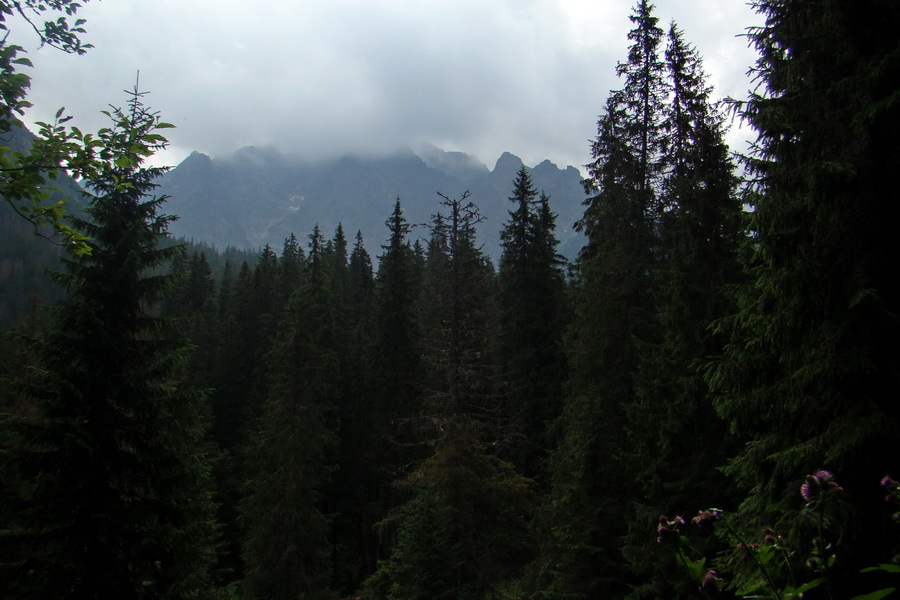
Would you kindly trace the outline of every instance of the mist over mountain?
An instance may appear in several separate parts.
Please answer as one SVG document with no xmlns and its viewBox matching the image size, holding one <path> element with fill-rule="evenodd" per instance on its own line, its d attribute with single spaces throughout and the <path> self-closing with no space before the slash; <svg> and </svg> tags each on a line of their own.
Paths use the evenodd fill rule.
<svg viewBox="0 0 900 600">
<path fill-rule="evenodd" d="M 491 169 L 462 152 L 446 152 L 431 145 L 378 158 L 347 157 L 315 163 L 297 161 L 271 147 L 245 147 L 222 159 L 195 152 L 159 180 L 159 192 L 170 196 L 165 211 L 180 217 L 169 229 L 173 234 L 219 247 L 260 248 L 267 243 L 277 250 L 292 232 L 303 241 L 317 223 L 328 238 L 340 222 L 350 242 L 359 229 L 372 256 L 377 256 L 388 234 L 384 223 L 392 211 L 394 201 L 399 197 L 408 221 L 416 225 L 410 239 L 427 238 L 428 232 L 423 225 L 440 209 L 438 193 L 456 198 L 467 191 L 485 219 L 478 229 L 486 253 L 496 260 L 500 254 L 500 231 L 508 216 L 513 180 L 523 161 L 505 152 Z M 560 168 L 547 160 L 531 168 L 532 183 L 550 196 L 552 209 L 558 214 L 557 229 L 561 254 L 573 259 L 582 244 L 582 236 L 573 230 L 573 223 L 581 216 L 584 194 L 581 175 L 575 167 Z"/>
</svg>

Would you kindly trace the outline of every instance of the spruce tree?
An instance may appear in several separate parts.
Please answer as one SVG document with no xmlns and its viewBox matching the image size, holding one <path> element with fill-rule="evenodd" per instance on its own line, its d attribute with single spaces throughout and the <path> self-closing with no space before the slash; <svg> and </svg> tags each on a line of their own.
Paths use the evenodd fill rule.
<svg viewBox="0 0 900 600">
<path fill-rule="evenodd" d="M 219 325 L 221 345 L 217 350 L 216 369 L 212 376 L 210 402 L 214 414 L 213 439 L 223 451 L 234 452 L 242 440 L 247 423 L 257 416 L 256 409 L 260 354 L 262 345 L 258 330 L 258 316 L 254 309 L 254 291 L 252 270 L 247 262 L 242 262 L 233 284 L 228 280 L 223 281 L 223 290 L 220 294 L 220 308 Z M 229 282 L 227 293 L 224 288 L 225 281 Z"/>
<path fill-rule="evenodd" d="M 842 531 L 849 546 L 833 572 L 853 577 L 861 563 L 883 561 L 896 539 L 882 520 L 884 513 L 878 481 L 885 474 L 898 473 L 898 406 L 896 398 L 900 375 L 897 347 L 899 298 L 895 278 L 898 251 L 894 231 L 898 216 L 894 171 L 900 154 L 900 106 L 896 101 L 896 74 L 900 65 L 900 6 L 880 0 L 851 4 L 832 0 L 804 2 L 762 0 L 754 4 L 766 23 L 749 34 L 759 53 L 756 70 L 761 86 L 739 110 L 759 133 L 748 167 L 758 183 L 747 200 L 752 206 L 745 245 L 746 267 L 755 280 L 740 297 L 741 311 L 718 325 L 730 339 L 724 356 L 709 373 L 719 395 L 717 408 L 745 443 L 726 470 L 748 494 L 741 511 L 748 518 L 775 522 L 802 500 L 796 492 L 805 476 L 821 468 L 830 469 L 859 506 L 860 521 Z M 839 595 L 852 596 L 846 588 Z"/>
<path fill-rule="evenodd" d="M 326 263 L 328 272 L 333 282 L 338 301 L 345 304 L 349 299 L 350 276 L 349 269 L 348 246 L 342 224 L 338 223 L 333 238 L 327 242 L 323 248 L 323 257 Z M 342 306 L 341 311 L 347 311 L 349 306 Z"/>
<path fill-rule="evenodd" d="M 659 196 L 662 209 L 658 223 L 658 286 L 654 288 L 660 335 L 657 342 L 644 351 L 636 383 L 637 401 L 628 407 L 628 446 L 635 477 L 641 483 L 623 550 L 638 581 L 630 597 L 694 597 L 696 589 L 683 576 L 682 568 L 659 550 L 654 527 L 659 515 L 695 514 L 708 506 L 728 506 L 730 487 L 718 470 L 734 448 L 726 423 L 715 414 L 711 396 L 701 371 L 710 356 L 721 354 L 725 340 L 711 332 L 710 324 L 734 309 L 727 293 L 740 279 L 737 258 L 741 205 L 736 193 L 737 182 L 724 140 L 723 115 L 712 101 L 698 52 L 684 41 L 682 33 L 673 22 L 669 30 L 665 64 L 670 93 L 665 105 L 664 170 Z"/>
<path fill-rule="evenodd" d="M 548 534 L 538 567 L 544 577 L 536 584 L 556 595 L 600 598 L 624 595 L 628 586 L 628 572 L 620 547 L 638 485 L 632 476 L 634 466 L 628 453 L 628 408 L 637 401 L 636 388 L 640 366 L 647 348 L 659 340 L 654 291 L 658 283 L 656 250 L 658 246 L 657 226 L 660 216 L 658 189 L 663 172 L 661 119 L 666 88 L 659 48 L 663 34 L 647 0 L 640 0 L 634 10 L 628 60 L 617 67 L 618 74 L 625 79 L 623 89 L 611 93 L 598 123 L 598 135 L 592 146 L 593 161 L 588 167 L 586 210 L 578 225 L 588 240 L 577 261 L 573 322 L 566 339 L 570 369 L 569 394 L 559 422 L 561 441 L 551 460 L 553 490 L 541 521 Z"/>
<path fill-rule="evenodd" d="M 219 344 L 219 330 L 217 322 L 215 283 L 212 276 L 212 271 L 205 254 L 196 250 L 191 254 L 184 253 L 174 261 L 171 271 L 175 279 L 175 283 L 162 304 L 164 315 L 178 319 L 178 325 L 185 336 L 195 347 L 191 355 L 187 368 L 191 383 L 202 388 L 207 387 L 215 370 L 215 351 Z"/>
<path fill-rule="evenodd" d="M 348 261 L 351 309 L 354 314 L 354 321 L 362 325 L 370 309 L 369 305 L 374 287 L 374 272 L 371 257 L 366 249 L 361 231 L 357 231 L 354 246 Z"/>
<path fill-rule="evenodd" d="M 338 323 L 333 293 L 324 253 L 325 243 L 317 226 L 311 235 L 305 279 L 288 304 L 288 327 L 280 337 L 270 358 L 269 387 L 262 414 L 249 439 L 247 454 L 251 471 L 246 494 L 240 506 L 246 533 L 242 551 L 245 567 L 242 591 L 247 600 L 286 600 L 301 597 L 310 599 L 331 598 L 332 570 L 329 515 L 324 505 L 335 456 L 334 416 L 340 396 L 340 358 L 335 343 Z"/>
<path fill-rule="evenodd" d="M 549 199 L 543 194 L 539 197 L 524 166 L 517 173 L 510 201 L 515 205 L 501 233 L 502 252 L 498 276 L 500 361 L 502 368 L 504 416 L 509 422 L 507 454 L 526 476 L 533 477 L 539 474 L 546 450 L 550 445 L 549 426 L 559 415 L 566 370 L 562 346 L 564 281 L 561 269 L 562 261 L 556 253 L 555 216 L 549 208 Z"/>
<path fill-rule="evenodd" d="M 240 444 L 246 424 L 259 417 L 265 392 L 265 357 L 272 347 L 273 340 L 284 313 L 284 304 L 281 300 L 283 288 L 278 257 L 267 244 L 259 254 L 255 267 L 243 260 L 233 283 L 229 282 L 229 294 L 221 298 L 220 336 L 221 345 L 217 350 L 216 370 L 210 383 L 213 389 L 210 399 L 216 418 L 214 429 L 216 440 L 224 449 L 233 450 Z"/>
<path fill-rule="evenodd" d="M 419 337 L 415 309 L 417 290 L 415 278 L 415 257 L 408 240 L 411 226 L 405 219 L 400 201 L 396 200 L 392 214 L 386 222 L 390 238 L 382 248 L 376 282 L 376 300 L 373 363 L 375 395 L 374 412 L 384 418 L 377 434 L 385 439 L 401 437 L 399 426 L 417 413 L 417 403 L 420 354 L 417 347 Z"/>
<path fill-rule="evenodd" d="M 299 286 L 304 260 L 305 262 L 305 254 L 301 246 L 293 232 L 289 237 L 285 239 L 279 264 L 280 296 L 282 302 L 286 303 L 294 291 Z"/>
<path fill-rule="evenodd" d="M 433 217 L 420 305 L 425 382 L 422 389 L 423 419 L 433 455 L 417 464 L 397 486 L 411 497 L 378 525 L 382 535 L 396 540 L 391 554 L 367 583 L 366 589 L 375 596 L 395 599 L 434 598 L 485 598 L 516 579 L 532 556 L 530 533 L 526 525 L 532 510 L 533 499 L 530 480 L 515 473 L 514 467 L 497 456 L 502 433 L 499 426 L 495 370 L 492 360 L 492 300 L 493 272 L 475 243 L 476 225 L 481 221 L 477 207 L 464 194 L 459 198 L 442 197 L 447 214 Z M 399 210 L 395 210 L 393 225 L 398 233 L 402 231 Z"/>
<path fill-rule="evenodd" d="M 16 478 L 2 501 L 5 528 L 2 558 L 4 594 L 17 598 L 194 598 L 208 589 L 214 531 L 208 462 L 201 443 L 204 435 L 204 394 L 179 384 L 178 374 L 188 353 L 184 342 L 151 312 L 171 278 L 156 274 L 179 249 L 160 245 L 171 217 L 159 214 L 164 198 L 150 196 L 163 169 L 143 166 L 143 161 L 167 143 L 157 130 L 168 126 L 142 104 L 141 93 L 134 89 L 126 109 L 111 110 L 112 126 L 98 134 L 96 174 L 84 183 L 92 193 L 86 219 L 75 224 L 89 236 L 90 254 L 80 254 L 74 246 L 58 279 L 67 288 L 70 298 L 57 309 L 51 330 L 34 341 L 35 368 L 21 390 L 31 401 L 30 410 L 19 416 L 6 415 L 2 474 Z"/>
<path fill-rule="evenodd" d="M 371 438 L 374 426 L 381 416 L 374 413 L 372 402 L 372 352 L 374 285 L 372 261 L 365 248 L 362 233 L 358 232 L 347 264 L 346 341 L 341 370 L 344 385 L 339 414 L 339 460 L 333 490 L 335 519 L 333 528 L 335 548 L 335 588 L 344 595 L 357 591 L 364 578 L 375 570 L 376 540 L 373 524 L 382 517 L 378 499 L 380 472 L 384 467 L 375 449 L 376 441 Z"/>
<path fill-rule="evenodd" d="M 366 583 L 364 590 L 367 596 L 392 600 L 472 600 L 497 597 L 516 597 L 516 581 L 524 566 L 532 556 L 532 542 L 527 524 L 533 510 L 534 496 L 531 480 L 517 474 L 512 466 L 493 455 L 477 440 L 464 433 L 441 445 L 432 457 L 423 462 L 399 487 L 411 494 L 411 499 L 379 524 L 380 529 L 393 532 L 398 542 L 392 555 L 380 563 L 379 569 Z"/>
<path fill-rule="evenodd" d="M 281 319 L 284 306 L 280 286 L 280 269 L 278 256 L 268 243 L 260 252 L 253 273 L 253 293 L 251 303 L 251 307 L 256 324 L 255 339 L 257 346 L 254 350 L 254 356 L 260 357 L 264 355 L 269 348 L 268 343 L 273 337 Z"/>
<path fill-rule="evenodd" d="M 411 229 L 403 214 L 401 203 L 397 198 L 391 215 L 385 223 L 390 234 L 382 249 L 376 281 L 372 360 L 372 387 L 370 395 L 371 428 L 367 436 L 370 452 L 375 499 L 375 510 L 381 519 L 401 502 L 393 483 L 408 476 L 410 468 L 426 456 L 419 423 L 421 370 L 420 339 L 416 310 L 416 299 L 419 291 L 415 277 L 415 256 L 408 239 Z M 387 535 L 378 545 L 375 558 L 382 559 L 389 553 L 391 541 Z"/>
<path fill-rule="evenodd" d="M 468 192 L 457 198 L 442 196 L 441 204 L 447 211 L 446 216 L 434 215 L 427 262 L 427 279 L 420 309 L 425 314 L 422 323 L 423 349 L 427 378 L 424 393 L 425 410 L 429 413 L 431 430 L 441 438 L 452 437 L 457 432 L 474 428 L 482 429 L 482 433 L 496 439 L 500 436 L 495 367 L 493 363 L 491 327 L 494 323 L 492 289 L 493 271 L 476 244 L 476 227 L 482 220 L 478 207 L 470 201 Z"/>
</svg>

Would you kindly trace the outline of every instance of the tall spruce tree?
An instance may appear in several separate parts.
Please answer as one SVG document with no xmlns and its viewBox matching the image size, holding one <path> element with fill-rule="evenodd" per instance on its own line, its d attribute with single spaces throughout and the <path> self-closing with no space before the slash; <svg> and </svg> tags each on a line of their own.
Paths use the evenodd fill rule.
<svg viewBox="0 0 900 600">
<path fill-rule="evenodd" d="M 419 400 L 424 401 L 427 391 L 440 388 L 440 372 L 436 367 L 437 357 L 429 350 L 437 345 L 444 327 L 445 316 L 449 310 L 448 284 L 450 276 L 450 259 L 446 219 L 442 213 L 433 214 L 428 226 L 429 234 L 421 259 L 417 254 L 417 262 L 421 267 L 419 293 L 416 299 L 416 326 L 420 336 L 418 342 L 421 359 L 421 387 L 418 391 Z M 427 426 L 420 417 L 416 426 L 419 431 L 429 430 Z M 430 413 L 433 407 L 429 407 L 421 413 Z"/>
<path fill-rule="evenodd" d="M 697 589 L 683 577 L 683 569 L 657 548 L 655 526 L 659 515 L 696 514 L 700 508 L 730 505 L 730 487 L 718 470 L 733 449 L 726 423 L 717 416 L 701 368 L 711 356 L 721 354 L 725 340 L 711 332 L 710 323 L 733 311 L 727 292 L 738 280 L 737 252 L 741 207 L 736 191 L 737 182 L 724 140 L 723 116 L 711 100 L 699 53 L 686 43 L 674 22 L 669 28 L 665 62 L 670 93 L 664 106 L 666 115 L 663 137 L 665 167 L 659 195 L 662 210 L 658 223 L 658 271 L 655 303 L 660 331 L 659 341 L 645 350 L 636 384 L 637 401 L 628 407 L 628 445 L 634 476 L 641 484 L 623 549 L 637 582 L 630 597 L 695 597 Z"/>
<path fill-rule="evenodd" d="M 730 339 L 724 357 L 714 365 L 709 377 L 719 393 L 717 408 L 745 443 L 726 471 L 749 493 L 741 509 L 746 518 L 771 522 L 783 519 L 784 511 L 802 501 L 796 492 L 806 475 L 824 467 L 832 471 L 859 507 L 857 523 L 844 526 L 844 542 L 849 545 L 831 573 L 841 597 L 851 596 L 838 574 L 853 579 L 861 563 L 884 560 L 896 539 L 884 516 L 878 479 L 899 472 L 897 392 L 900 376 L 897 346 L 900 300 L 895 275 L 898 253 L 894 229 L 900 213 L 893 170 L 900 156 L 900 107 L 895 76 L 900 70 L 900 5 L 876 0 L 850 4 L 833 0 L 795 1 L 762 0 L 754 4 L 766 20 L 764 26 L 751 30 L 750 37 L 759 52 L 756 71 L 762 87 L 738 108 L 759 134 L 748 166 L 758 182 L 748 200 L 752 205 L 745 248 L 748 270 L 755 279 L 741 297 L 741 312 L 719 324 Z"/>
<path fill-rule="evenodd" d="M 468 192 L 457 198 L 442 196 L 441 205 L 448 211 L 445 217 L 435 217 L 428 257 L 430 284 L 424 291 L 432 295 L 433 301 L 423 303 L 422 310 L 429 314 L 422 328 L 424 339 L 423 355 L 430 376 L 425 393 L 426 410 L 430 413 L 432 430 L 441 438 L 475 427 L 496 439 L 499 414 L 496 396 L 496 371 L 492 359 L 492 289 L 493 269 L 486 260 L 476 242 L 477 226 L 482 220 L 478 207 L 470 201 Z"/>
<path fill-rule="evenodd" d="M 210 399 L 216 417 L 214 431 L 218 443 L 228 450 L 235 450 L 241 441 L 247 424 L 259 417 L 266 390 L 265 382 L 266 366 L 264 358 L 272 348 L 273 339 L 284 314 L 284 303 L 280 300 L 282 293 L 281 270 L 278 257 L 267 244 L 259 254 L 255 267 L 246 261 L 242 261 L 237 276 L 226 297 L 221 298 L 220 336 L 221 345 L 217 350 L 216 370 L 210 384 L 213 389 Z"/>
<path fill-rule="evenodd" d="M 373 411 L 381 422 L 374 428 L 380 444 L 393 440 L 397 442 L 409 442 L 416 438 L 410 434 L 409 421 L 417 414 L 420 368 L 419 336 L 415 302 L 418 290 L 415 279 L 415 257 L 408 238 L 412 226 L 404 218 L 400 199 L 396 200 L 392 214 L 386 222 L 389 232 L 387 244 L 383 245 L 376 282 L 376 299 L 373 359 L 374 389 Z M 408 461 L 401 458 L 387 470 L 393 473 Z"/>
<path fill-rule="evenodd" d="M 333 238 L 327 241 L 323 251 L 324 258 L 337 295 L 336 299 L 344 305 L 349 301 L 350 278 L 348 252 L 348 246 L 342 224 L 338 223 Z M 342 306 L 340 311 L 344 312 L 350 308 L 347 306 Z"/>
<path fill-rule="evenodd" d="M 592 146 L 593 161 L 588 167 L 586 210 L 578 225 L 588 238 L 577 262 L 573 322 L 567 341 L 570 376 L 568 397 L 559 423 L 561 440 L 551 462 L 553 490 L 541 521 L 548 534 L 537 571 L 544 574 L 537 584 L 554 595 L 599 598 L 623 596 L 628 588 L 628 571 L 620 548 L 632 502 L 638 496 L 630 457 L 627 453 L 628 407 L 637 402 L 636 387 L 640 364 L 648 346 L 659 341 L 654 289 L 658 284 L 656 254 L 658 245 L 657 226 L 660 216 L 658 190 L 663 171 L 661 123 L 666 86 L 659 48 L 663 35 L 648 1 L 640 0 L 634 10 L 628 58 L 616 71 L 625 80 L 622 90 L 612 92 L 598 123 L 598 135 Z"/>
<path fill-rule="evenodd" d="M 509 422 L 508 438 L 506 454 L 525 476 L 534 477 L 539 474 L 546 451 L 550 445 L 549 426 L 559 415 L 566 371 L 562 345 L 564 280 L 561 268 L 563 261 L 556 253 L 555 216 L 549 208 L 549 199 L 543 193 L 539 198 L 524 165 L 519 171 L 513 184 L 513 195 L 508 199 L 515 205 L 501 233 L 502 252 L 498 276 L 500 361 L 502 368 L 504 416 Z"/>
<path fill-rule="evenodd" d="M 348 261 L 348 266 L 350 286 L 350 296 L 351 310 L 353 314 L 353 321 L 359 324 L 363 329 L 367 328 L 367 318 L 370 312 L 371 299 L 374 287 L 374 272 L 371 257 L 366 249 L 361 231 L 357 231 L 354 246 Z"/>
<path fill-rule="evenodd" d="M 339 460 L 333 490 L 335 519 L 332 536 L 335 544 L 335 587 L 342 594 L 354 593 L 375 568 L 376 540 L 373 524 L 382 518 L 378 501 L 377 482 L 382 465 L 374 449 L 370 436 L 375 422 L 380 418 L 372 413 L 371 396 L 373 379 L 371 371 L 372 353 L 374 276 L 371 258 L 365 248 L 361 232 L 357 232 L 356 239 L 347 264 L 346 335 L 341 371 L 344 388 L 339 415 Z"/>
<path fill-rule="evenodd" d="M 242 440 L 247 423 L 257 416 L 259 368 L 260 356 L 264 343 L 260 338 L 258 328 L 258 316 L 254 309 L 253 271 L 247 262 L 242 262 L 233 284 L 229 283 L 227 294 L 224 285 L 220 295 L 220 307 L 219 324 L 221 344 L 217 350 L 216 369 L 212 377 L 213 389 L 210 394 L 210 404 L 214 413 L 213 438 L 222 450 L 234 453 Z"/>
<path fill-rule="evenodd" d="M 76 225 L 89 236 L 90 254 L 80 254 L 75 245 L 59 279 L 69 292 L 69 299 L 57 309 L 53 328 L 34 342 L 35 369 L 21 391 L 31 400 L 30 411 L 15 418 L 6 414 L 2 474 L 17 477 L 3 498 L 3 596 L 17 598 L 193 598 L 208 589 L 214 530 L 208 463 L 201 444 L 204 433 L 204 396 L 180 384 L 177 375 L 187 355 L 186 344 L 150 311 L 171 279 L 169 275 L 154 275 L 179 249 L 159 246 L 171 218 L 159 214 L 164 199 L 150 196 L 163 169 L 143 166 L 143 161 L 167 143 L 157 130 L 168 126 L 142 104 L 142 94 L 135 88 L 125 109 L 111 110 L 113 125 L 99 133 L 96 148 L 98 160 L 95 175 L 85 182 L 92 193 L 87 218 Z"/>
<path fill-rule="evenodd" d="M 280 287 L 280 268 L 278 256 L 268 243 L 260 252 L 253 273 L 253 279 L 252 310 L 256 325 L 255 331 L 256 341 L 259 345 L 255 350 L 254 356 L 261 357 L 268 351 L 267 343 L 273 338 L 282 316 L 284 302 Z"/>
<path fill-rule="evenodd" d="M 247 600 L 286 600 L 300 597 L 312 599 L 331 598 L 332 550 L 329 538 L 330 519 L 324 505 L 337 442 L 333 422 L 340 395 L 340 358 L 335 344 L 338 322 L 333 291 L 326 261 L 324 240 L 317 226 L 311 235 L 305 279 L 289 302 L 287 327 L 270 356 L 270 382 L 262 416 L 248 442 L 248 464 L 252 466 L 247 492 L 241 503 L 241 513 L 246 532 L 242 553 L 245 564 L 245 577 L 241 588 Z"/>
<path fill-rule="evenodd" d="M 294 233 L 291 233 L 289 237 L 285 239 L 279 264 L 280 297 L 282 303 L 286 303 L 287 301 L 300 284 L 301 276 L 305 260 L 305 253 Z"/>
<path fill-rule="evenodd" d="M 172 272 L 175 282 L 162 304 L 163 314 L 179 319 L 178 325 L 185 336 L 195 347 L 189 360 L 187 369 L 191 383 L 201 388 L 207 387 L 215 368 L 215 350 L 218 346 L 220 330 L 217 326 L 218 321 L 216 308 L 215 285 L 210 266 L 205 253 L 196 250 L 189 255 L 185 252 L 182 256 L 173 261 Z"/>
<path fill-rule="evenodd" d="M 378 525 L 382 534 L 397 540 L 389 557 L 381 562 L 365 588 L 370 594 L 395 600 L 427 598 L 487 598 L 518 577 L 532 555 L 532 544 L 526 524 L 532 510 L 533 498 L 530 480 L 515 473 L 514 467 L 496 456 L 500 435 L 491 342 L 492 270 L 475 244 L 476 228 L 481 219 L 477 208 L 464 193 L 459 199 L 442 196 L 447 215 L 433 217 L 422 296 L 422 355 L 428 377 L 421 393 L 433 455 L 418 464 L 397 487 L 411 496 Z"/>
<path fill-rule="evenodd" d="M 415 277 L 415 256 L 408 239 L 412 227 L 405 219 L 399 197 L 391 215 L 385 223 L 390 234 L 382 249 L 376 281 L 372 360 L 372 385 L 370 395 L 370 428 L 366 436 L 370 459 L 373 490 L 373 514 L 379 514 L 378 522 L 400 503 L 400 498 L 392 483 L 408 475 L 411 467 L 426 457 L 419 420 L 421 365 L 419 329 L 416 312 L 416 299 L 419 291 Z M 379 540 L 374 558 L 379 560 L 387 557 L 393 542 L 389 534 Z"/>
</svg>

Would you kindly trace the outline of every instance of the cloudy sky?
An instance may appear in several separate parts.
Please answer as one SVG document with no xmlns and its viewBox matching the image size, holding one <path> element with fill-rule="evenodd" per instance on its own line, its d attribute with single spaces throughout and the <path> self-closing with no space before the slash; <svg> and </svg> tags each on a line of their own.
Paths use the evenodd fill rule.
<svg viewBox="0 0 900 600">
<path fill-rule="evenodd" d="M 29 120 L 47 120 L 63 105 L 79 127 L 93 131 L 108 124 L 99 111 L 126 100 L 122 90 L 133 86 L 137 71 L 149 104 L 177 128 L 168 132 L 171 146 L 159 160 L 175 165 L 194 150 L 221 157 L 245 145 L 270 145 L 308 159 L 348 153 L 383 153 L 428 142 L 444 149 L 469 152 L 491 167 L 503 151 L 511 151 L 531 166 L 547 158 L 561 166 L 580 166 L 589 161 L 589 143 L 609 90 L 620 87 L 614 65 L 626 58 L 632 1 L 617 0 L 191 0 L 91 0 L 78 14 L 87 20 L 85 39 L 96 47 L 83 56 L 67 56 L 50 48 L 38 49 L 38 41 L 19 26 L 15 41 L 27 49 L 34 64 Z M 756 57 L 741 34 L 760 19 L 743 0 L 657 0 L 655 13 L 665 27 L 673 18 L 685 32 L 685 39 L 698 47 L 718 96 L 743 97 L 752 85 L 745 73 Z M 730 136 L 735 143 L 751 134 L 737 129 Z"/>
</svg>

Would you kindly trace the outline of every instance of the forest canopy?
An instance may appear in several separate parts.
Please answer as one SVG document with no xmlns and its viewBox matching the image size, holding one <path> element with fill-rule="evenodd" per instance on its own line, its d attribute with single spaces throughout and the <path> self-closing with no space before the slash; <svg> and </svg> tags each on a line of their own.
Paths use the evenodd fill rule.
<svg viewBox="0 0 900 600">
<path fill-rule="evenodd" d="M 380 232 L 313 231 L 288 235 L 280 248 L 223 251 L 171 239 L 164 197 L 154 193 L 161 170 L 145 161 L 166 146 L 165 123 L 136 86 L 97 135 L 67 128 L 63 112 L 26 148 L 0 151 L 0 189 L 12 214 L 0 261 L 26 253 L 21 217 L 66 238 L 52 276 L 36 281 L 0 349 L 0 598 L 424 599 L 887 598 L 897 591 L 900 566 L 897 393 L 900 375 L 893 168 L 900 160 L 897 74 L 900 70 L 900 8 L 886 1 L 758 0 L 754 5 L 766 23 L 749 31 L 759 86 L 747 101 L 717 102 L 697 50 L 677 23 L 662 27 L 648 0 L 637 0 L 615 88 L 601 106 L 586 168 L 584 211 L 576 225 L 587 241 L 571 264 L 560 256 L 553 199 L 536 187 L 526 166 L 511 181 L 496 265 L 476 241 L 483 217 L 474 194 L 435 194 L 433 216 L 425 226 L 408 222 L 398 197 Z M 64 18 L 36 28 L 42 39 L 71 53 L 85 50 L 75 2 L 0 3 L 0 25 L 15 11 L 38 9 Z M 3 136 L 18 126 L 28 84 L 22 50 L 0 43 Z M 46 204 L 48 182 L 64 172 L 79 174 L 85 210 Z M 754 127 L 758 141 L 746 156 L 736 156 L 725 144 L 729 110 Z"/>
</svg>

